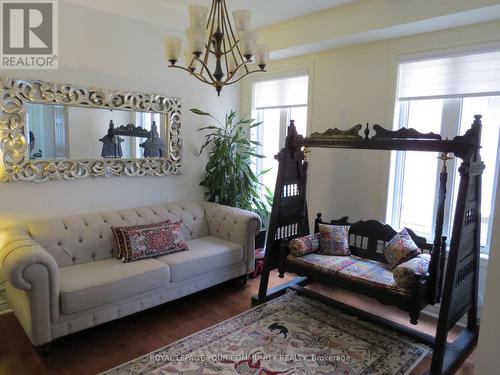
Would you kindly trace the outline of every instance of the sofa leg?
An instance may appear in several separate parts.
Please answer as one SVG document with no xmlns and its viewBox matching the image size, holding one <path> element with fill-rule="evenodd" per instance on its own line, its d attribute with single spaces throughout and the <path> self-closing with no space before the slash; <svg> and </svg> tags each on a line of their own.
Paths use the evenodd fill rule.
<svg viewBox="0 0 500 375">
<path fill-rule="evenodd" d="M 40 356 L 45 357 L 49 355 L 50 349 L 50 345 L 48 342 L 47 344 L 39 345 L 41 346 L 36 346 L 36 350 Z"/>
<path fill-rule="evenodd" d="M 248 281 L 249 277 L 249 276 L 250 275 L 246 274 L 242 276 L 241 279 L 244 285 L 246 285 Z"/>
</svg>

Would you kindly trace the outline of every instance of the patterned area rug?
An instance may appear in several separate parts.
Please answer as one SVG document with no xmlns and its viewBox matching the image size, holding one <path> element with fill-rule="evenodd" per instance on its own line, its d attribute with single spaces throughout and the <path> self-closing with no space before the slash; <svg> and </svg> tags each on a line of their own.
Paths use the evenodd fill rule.
<svg viewBox="0 0 500 375">
<path fill-rule="evenodd" d="M 407 374 L 430 352 L 429 348 L 412 340 L 407 337 L 347 315 L 334 308 L 289 290 L 285 295 L 156 351 L 105 372 L 106 375 L 155 374 L 262 374 L 267 375 L 290 374 L 384 374 Z"/>
</svg>

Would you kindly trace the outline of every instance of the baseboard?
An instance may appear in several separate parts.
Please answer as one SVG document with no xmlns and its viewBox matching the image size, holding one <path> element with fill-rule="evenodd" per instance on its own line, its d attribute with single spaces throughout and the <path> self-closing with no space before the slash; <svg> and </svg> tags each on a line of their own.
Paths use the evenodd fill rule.
<svg viewBox="0 0 500 375">
<path fill-rule="evenodd" d="M 441 305 L 438 304 L 434 305 L 429 305 L 424 309 L 421 312 L 421 314 L 434 318 L 437 320 L 439 317 L 440 306 Z M 465 314 L 457 323 L 457 325 L 462 327 L 466 327 L 467 323 L 467 317 Z"/>
</svg>

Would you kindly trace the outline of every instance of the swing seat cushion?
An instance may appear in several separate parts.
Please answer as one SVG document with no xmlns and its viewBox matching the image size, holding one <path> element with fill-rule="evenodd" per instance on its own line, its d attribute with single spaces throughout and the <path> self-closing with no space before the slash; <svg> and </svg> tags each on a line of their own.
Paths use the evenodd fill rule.
<svg viewBox="0 0 500 375">
<path fill-rule="evenodd" d="M 355 262 L 339 270 L 337 276 L 345 280 L 349 280 L 358 283 L 377 288 L 384 289 L 403 295 L 408 294 L 408 290 L 406 288 L 402 288 L 398 286 L 394 279 L 393 273 L 390 265 L 373 260 L 365 259 L 360 259 Z"/>
<path fill-rule="evenodd" d="M 317 253 L 312 253 L 304 256 L 299 257 L 291 255 L 288 256 L 288 261 L 289 261 L 298 265 L 312 269 L 331 275 L 336 276 L 338 272 L 345 267 L 350 265 L 362 259 L 354 256 L 339 256 L 325 255 Z"/>
<path fill-rule="evenodd" d="M 327 274 L 343 280 L 365 285 L 368 287 L 384 289 L 399 294 L 406 295 L 410 293 L 408 289 L 397 284 L 394 278 L 391 266 L 385 263 L 353 256 L 335 256 L 314 253 L 299 257 L 291 255 L 287 258 L 288 262 L 295 264 L 303 268 L 307 268 Z"/>
</svg>

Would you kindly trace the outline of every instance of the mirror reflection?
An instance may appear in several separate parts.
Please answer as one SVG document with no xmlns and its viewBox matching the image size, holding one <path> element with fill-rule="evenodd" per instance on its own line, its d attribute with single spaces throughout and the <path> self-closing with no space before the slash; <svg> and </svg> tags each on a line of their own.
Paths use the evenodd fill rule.
<svg viewBox="0 0 500 375">
<path fill-rule="evenodd" d="M 26 103 L 26 137 L 29 145 L 28 150 L 30 159 L 44 159 L 48 160 L 77 159 L 120 158 L 129 159 L 166 157 L 166 115 L 156 113 L 125 111 L 94 108 L 46 104 Z"/>
</svg>

